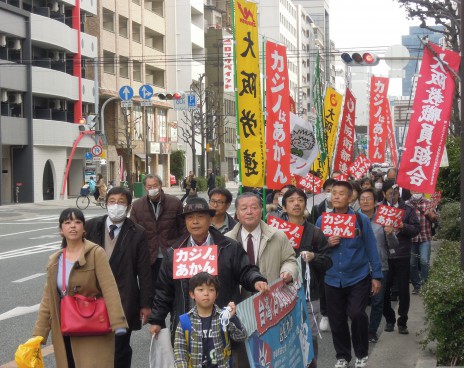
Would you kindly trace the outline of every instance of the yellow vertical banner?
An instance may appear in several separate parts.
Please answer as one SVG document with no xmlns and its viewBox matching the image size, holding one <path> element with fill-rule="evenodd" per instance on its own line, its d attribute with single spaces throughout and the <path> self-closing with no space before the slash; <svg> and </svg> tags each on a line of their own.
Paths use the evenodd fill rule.
<svg viewBox="0 0 464 368">
<path fill-rule="evenodd" d="M 323 119 L 324 123 L 324 129 L 327 152 L 327 158 L 321 166 L 320 154 L 314 163 L 314 170 L 318 173 L 320 178 L 326 180 L 329 175 L 329 166 L 331 165 L 334 154 L 338 128 L 339 120 L 341 114 L 341 110 L 343 98 L 343 95 L 339 93 L 333 87 L 327 87 L 323 107 L 324 115 Z"/>
<path fill-rule="evenodd" d="M 262 113 L 259 61 L 259 45 L 257 15 L 257 4 L 244 0 L 236 0 L 234 5 L 235 23 L 235 45 L 237 92 L 236 93 L 238 126 L 240 138 L 240 157 L 242 186 L 263 187 L 265 177 L 265 150 L 264 123 Z"/>
</svg>

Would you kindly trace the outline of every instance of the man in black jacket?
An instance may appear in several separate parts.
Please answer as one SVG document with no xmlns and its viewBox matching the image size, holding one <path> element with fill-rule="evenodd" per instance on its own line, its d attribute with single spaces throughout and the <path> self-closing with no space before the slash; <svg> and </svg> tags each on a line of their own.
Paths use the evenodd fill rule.
<svg viewBox="0 0 464 368">
<path fill-rule="evenodd" d="M 209 194 L 216 186 L 215 179 L 215 175 L 212 170 L 213 169 L 208 169 L 207 181 L 208 193 Z"/>
<path fill-rule="evenodd" d="M 208 193 L 209 199 L 209 205 L 211 209 L 215 210 L 215 214 L 212 220 L 212 225 L 220 232 L 224 234 L 231 230 L 235 226 L 237 222 L 227 212 L 231 204 L 233 198 L 231 193 L 228 189 L 222 188 L 215 188 Z"/>
<path fill-rule="evenodd" d="M 128 190 L 122 187 L 114 187 L 107 193 L 106 200 L 108 215 L 106 215 L 88 220 L 85 225 L 87 239 L 102 246 L 106 251 L 113 274 L 117 283 L 124 311 L 129 327 L 127 334 L 115 337 L 115 368 L 127 368 L 131 367 L 132 350 L 130 344 L 131 331 L 140 330 L 143 324 L 147 322 L 153 297 L 150 261 L 145 230 L 127 217 L 132 201 L 132 196 Z"/>
<path fill-rule="evenodd" d="M 185 218 L 186 225 L 189 235 L 179 238 L 168 251 L 163 260 L 156 286 L 156 290 L 151 314 L 148 321 L 151 325 L 150 332 L 156 335 L 165 325 L 165 320 L 168 314 L 171 313 L 171 332 L 175 332 L 178 322 L 178 316 L 188 312 L 193 306 L 188 293 L 188 286 L 189 278 L 179 279 L 173 279 L 173 257 L 175 249 L 190 247 L 216 245 L 218 246 L 218 277 L 221 290 L 215 303 L 221 308 L 227 306 L 231 300 L 236 303 L 240 302 L 240 285 L 250 291 L 268 292 L 269 288 L 266 279 L 260 274 L 257 266 L 250 264 L 246 252 L 238 242 L 224 236 L 210 225 L 216 210 L 210 209 L 205 199 L 198 197 L 189 200 L 185 207 L 181 216 Z"/>
<path fill-rule="evenodd" d="M 307 296 L 308 311 L 310 315 L 312 338 L 313 343 L 314 357 L 308 368 L 317 368 L 318 346 L 318 331 L 316 323 L 319 323 L 321 315 L 319 299 L 320 293 L 319 286 L 323 280 L 325 271 L 332 266 L 332 260 L 330 256 L 331 251 L 326 238 L 320 229 L 308 222 L 304 218 L 304 212 L 306 208 L 307 198 L 305 194 L 301 189 L 293 187 L 288 189 L 283 196 L 282 202 L 284 211 L 283 219 L 291 223 L 303 226 L 303 232 L 298 249 L 294 249 L 297 256 L 301 256 L 302 260 L 302 273 L 301 277 Z M 309 294 L 307 285 L 308 279 L 306 276 L 307 268 L 309 269 L 310 275 Z"/>
<path fill-rule="evenodd" d="M 397 249 L 390 249 L 388 263 L 389 269 L 385 292 L 383 314 L 386 320 L 385 332 L 393 332 L 395 323 L 397 323 L 399 334 L 408 334 L 407 324 L 410 301 L 409 283 L 410 275 L 410 259 L 412 244 L 412 238 L 419 234 L 420 230 L 420 223 L 414 209 L 399 198 L 399 191 L 398 187 L 393 180 L 388 180 L 384 182 L 382 190 L 384 197 L 382 204 L 402 209 L 405 211 L 397 236 L 399 244 Z M 398 288 L 398 298 L 399 302 L 398 309 L 398 319 L 396 319 L 395 313 L 391 305 L 391 288 L 396 277 Z"/>
</svg>

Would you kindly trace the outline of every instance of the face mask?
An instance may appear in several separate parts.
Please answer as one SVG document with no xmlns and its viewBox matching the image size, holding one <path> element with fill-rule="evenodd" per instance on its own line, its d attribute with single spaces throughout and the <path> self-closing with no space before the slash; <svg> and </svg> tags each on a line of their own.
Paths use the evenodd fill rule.
<svg viewBox="0 0 464 368">
<path fill-rule="evenodd" d="M 282 206 L 282 203 L 283 197 L 278 197 L 278 202 L 279 206 Z"/>
<path fill-rule="evenodd" d="M 375 188 L 379 190 L 381 190 L 383 186 L 383 184 L 381 183 L 375 183 Z"/>
<path fill-rule="evenodd" d="M 157 188 L 153 189 L 149 189 L 148 191 L 148 194 L 150 197 L 154 197 L 158 195 L 159 191 L 159 189 Z"/>
<path fill-rule="evenodd" d="M 332 197 L 330 192 L 325 194 L 326 198 L 327 201 L 330 202 L 331 202 Z"/>
<path fill-rule="evenodd" d="M 108 205 L 107 208 L 108 214 L 110 218 L 113 222 L 115 222 L 123 220 L 126 216 L 126 214 L 127 206 L 123 205 L 115 204 L 111 205 Z"/>
<path fill-rule="evenodd" d="M 423 195 L 422 193 L 418 193 L 416 194 L 412 194 L 412 198 L 415 200 L 419 200 L 422 199 Z"/>
</svg>

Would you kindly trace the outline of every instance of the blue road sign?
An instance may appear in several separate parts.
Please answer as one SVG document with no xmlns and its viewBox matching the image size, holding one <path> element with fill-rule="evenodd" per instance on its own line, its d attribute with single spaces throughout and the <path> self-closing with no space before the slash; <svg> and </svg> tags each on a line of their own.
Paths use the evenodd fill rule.
<svg viewBox="0 0 464 368">
<path fill-rule="evenodd" d="M 149 99 L 153 96 L 154 92 L 152 87 L 149 85 L 142 85 L 139 90 L 139 96 L 143 99 Z"/>
<path fill-rule="evenodd" d="M 93 156 L 91 152 L 86 152 L 85 157 L 86 160 L 92 160 Z"/>
<path fill-rule="evenodd" d="M 194 108 L 196 108 L 196 96 L 193 94 L 189 94 L 188 97 L 188 107 L 189 109 Z"/>
<path fill-rule="evenodd" d="M 132 99 L 134 95 L 134 93 L 133 89 L 129 86 L 124 86 L 120 88 L 119 93 L 120 98 L 124 101 L 128 101 Z"/>
</svg>

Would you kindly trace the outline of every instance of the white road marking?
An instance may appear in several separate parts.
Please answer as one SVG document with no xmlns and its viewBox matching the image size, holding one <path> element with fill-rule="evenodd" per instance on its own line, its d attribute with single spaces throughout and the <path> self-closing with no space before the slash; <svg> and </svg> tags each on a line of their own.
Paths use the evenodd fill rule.
<svg viewBox="0 0 464 368">
<path fill-rule="evenodd" d="M 38 273 L 33 275 L 25 277 L 24 278 L 13 281 L 11 282 L 16 283 L 20 283 L 34 279 L 42 276 L 46 274 L 44 273 Z"/>
<path fill-rule="evenodd" d="M 50 216 L 42 216 L 31 218 L 19 219 L 15 221 L 19 222 L 31 221 L 44 220 L 58 220 L 60 216 L 54 215 Z"/>
<path fill-rule="evenodd" d="M 37 305 L 29 306 L 30 307 L 23 306 L 17 307 L 0 315 L 0 321 L 32 313 L 37 312 L 39 309 L 40 304 L 35 304 Z"/>
<path fill-rule="evenodd" d="M 49 235 L 44 235 L 36 237 L 29 238 L 29 240 L 45 239 L 50 238 L 55 238 L 59 237 L 59 236 L 58 232 L 57 234 Z"/>
<path fill-rule="evenodd" d="M 0 237 L 4 237 L 9 236 L 23 234 L 32 232 L 46 230 L 55 229 L 57 228 L 55 225 L 54 227 L 42 228 L 38 229 L 30 230 L 14 233 L 12 233 L 0 235 Z"/>
<path fill-rule="evenodd" d="M 61 245 L 61 242 L 55 242 L 23 248 L 13 250 L 0 253 L 0 260 L 19 257 L 24 256 L 45 252 L 53 251 L 59 249 Z"/>
</svg>

